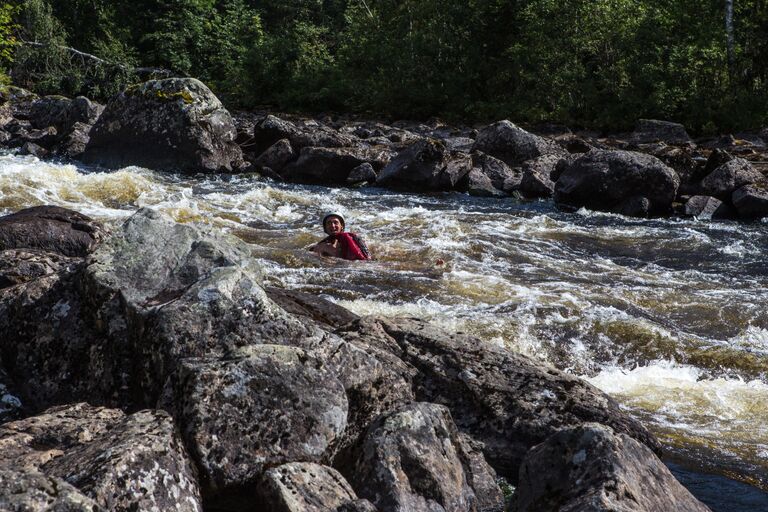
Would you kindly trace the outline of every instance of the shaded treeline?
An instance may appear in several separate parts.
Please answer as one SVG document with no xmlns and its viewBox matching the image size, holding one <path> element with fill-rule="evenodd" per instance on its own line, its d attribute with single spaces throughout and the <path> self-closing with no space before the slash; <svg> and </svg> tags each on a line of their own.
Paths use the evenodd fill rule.
<svg viewBox="0 0 768 512">
<path fill-rule="evenodd" d="M 330 110 L 414 118 L 438 115 L 472 122 L 509 117 L 518 121 L 549 121 L 614 130 L 630 127 L 639 116 L 683 121 L 694 132 L 752 128 L 768 123 L 768 0 L 133 0 L 129 2 L 102 0 L 27 0 L 14 4 L 2 1 L 0 9 L 0 58 L 16 83 L 43 93 L 83 94 L 102 99 L 126 84 L 141 78 L 134 68 L 160 68 L 202 79 L 231 107 L 273 106 L 285 110 L 323 111 Z M 726 13 L 733 4 L 732 53 L 729 48 Z"/>
</svg>

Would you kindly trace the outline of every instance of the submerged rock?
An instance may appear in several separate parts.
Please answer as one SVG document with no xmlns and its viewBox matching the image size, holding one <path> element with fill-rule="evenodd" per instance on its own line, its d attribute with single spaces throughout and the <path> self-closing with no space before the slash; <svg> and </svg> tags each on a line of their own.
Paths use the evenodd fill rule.
<svg viewBox="0 0 768 512">
<path fill-rule="evenodd" d="M 242 152 L 235 142 L 236 130 L 232 117 L 213 93 L 201 82 L 192 78 L 170 78 L 161 80 L 153 80 L 130 87 L 110 100 L 90 132 L 90 139 L 82 158 L 84 162 L 114 168 L 137 165 L 159 170 L 181 171 L 186 173 L 235 171 L 244 166 Z"/>
<path fill-rule="evenodd" d="M 503 498 L 499 489 L 472 489 L 473 479 L 494 481 L 493 471 L 484 463 L 472 467 L 469 463 L 470 453 L 466 452 L 447 407 L 425 403 L 414 403 L 400 408 L 376 421 L 369 429 L 361 446 L 355 466 L 349 470 L 349 477 L 361 496 L 370 499 L 382 512 L 473 511 L 499 511 L 503 509 Z M 491 496 L 477 497 L 480 491 L 491 492 Z M 484 507 L 478 506 L 479 502 L 485 503 Z M 483 473 L 476 476 L 473 472 Z"/>
<path fill-rule="evenodd" d="M 645 446 L 625 434 L 617 434 L 604 425 L 589 423 L 581 426 L 564 429 L 529 451 L 520 469 L 520 474 L 510 510 L 514 512 L 597 511 L 612 511 L 623 510 L 641 512 L 672 511 L 687 512 L 708 512 L 708 508 L 691 495 L 674 477 L 662 462 Z"/>
<path fill-rule="evenodd" d="M 641 153 L 617 150 L 613 151 L 594 150 L 566 164 L 555 185 L 555 202 L 570 207 L 585 207 L 596 210 L 618 212 L 627 200 L 636 196 L 645 198 L 649 201 L 648 214 L 664 214 L 671 210 L 672 203 L 676 196 L 680 181 L 676 172 L 655 157 Z"/>
</svg>

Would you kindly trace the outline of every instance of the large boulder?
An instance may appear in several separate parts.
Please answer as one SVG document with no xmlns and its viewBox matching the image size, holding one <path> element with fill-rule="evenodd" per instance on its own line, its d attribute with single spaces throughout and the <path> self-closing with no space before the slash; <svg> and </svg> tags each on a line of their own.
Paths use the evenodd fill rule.
<svg viewBox="0 0 768 512">
<path fill-rule="evenodd" d="M 54 206 L 39 206 L 25 209 L 0 218 L 0 250 L 25 248 L 26 249 L 38 249 L 56 253 L 66 256 L 84 256 L 91 252 L 105 236 L 106 232 L 101 224 L 86 216 L 74 211 Z"/>
<path fill-rule="evenodd" d="M 519 466 L 528 450 L 565 426 L 572 426 L 591 421 L 606 424 L 660 452 L 660 444 L 641 424 L 622 411 L 617 402 L 585 381 L 512 352 L 481 342 L 473 336 L 448 334 L 422 321 L 411 319 L 388 320 L 373 318 L 365 318 L 336 330 L 338 335 L 359 346 L 368 346 L 397 357 L 405 367 L 388 366 L 410 385 L 417 400 L 446 405 L 459 429 L 470 436 L 481 445 L 486 458 L 496 471 L 515 482 Z"/>
<path fill-rule="evenodd" d="M 299 348 L 276 345 L 258 345 L 244 348 L 222 360 L 186 360 L 169 382 L 161 400 L 161 406 L 173 413 L 197 463 L 208 499 L 224 498 L 231 501 L 239 488 L 254 484 L 266 469 L 285 463 L 298 461 L 323 463 L 329 458 L 331 446 L 342 433 L 346 425 L 348 406 L 344 388 L 332 373 L 322 368 L 318 361 Z"/>
<path fill-rule="evenodd" d="M 257 166 L 261 168 L 267 167 L 277 172 L 281 171 L 288 164 L 295 159 L 297 155 L 290 143 L 288 139 L 280 139 L 260 154 L 253 162 Z"/>
<path fill-rule="evenodd" d="M 663 142 L 669 144 L 684 144 L 691 143 L 692 140 L 682 124 L 666 121 L 647 119 L 639 119 L 631 136 L 632 142 L 639 144 L 658 142 Z"/>
<path fill-rule="evenodd" d="M 313 463 L 296 462 L 282 465 L 271 469 L 266 472 L 259 483 L 259 496 L 265 507 L 272 512 L 319 512 L 338 511 L 340 507 L 353 504 L 358 501 L 357 496 L 349 484 L 339 472 L 332 468 Z"/>
<path fill-rule="evenodd" d="M 488 465 L 473 466 L 469 464 L 470 456 L 466 449 L 446 407 L 427 403 L 414 403 L 402 407 L 381 418 L 371 425 L 360 448 L 357 462 L 348 472 L 348 476 L 360 495 L 368 499 L 383 512 L 464 512 L 503 511 L 503 497 L 497 485 L 481 487 L 490 496 L 478 496 L 479 489 L 474 489 L 471 484 L 476 480 L 494 481 L 495 475 Z"/>
<path fill-rule="evenodd" d="M 620 211 L 628 201 L 641 197 L 648 200 L 650 214 L 663 214 L 668 212 L 675 197 L 681 180 L 675 171 L 653 156 L 634 152 L 617 150 L 611 151 L 594 150 L 566 164 L 555 185 L 555 202 L 570 207 L 583 207 L 603 211 Z"/>
<path fill-rule="evenodd" d="M 221 354 L 234 347 L 262 342 L 296 344 L 307 339 L 322 339 L 323 333 L 313 323 L 300 321 L 269 300 L 261 286 L 261 268 L 253 258 L 248 244 L 214 229 L 178 224 L 167 216 L 151 210 L 140 210 L 125 222 L 89 259 L 87 267 L 80 265 L 0 291 L 0 327 L 6 335 L 0 338 L 6 368 L 31 410 L 39 410 L 56 403 L 85 400 L 126 407 L 152 407 L 166 379 L 181 358 Z"/>
<path fill-rule="evenodd" d="M 674 477 L 662 462 L 645 446 L 625 434 L 617 434 L 604 425 L 589 423 L 584 425 L 564 429 L 531 450 L 524 460 L 510 510 L 514 512 L 599 511 L 619 511 L 654 512 L 658 511 L 707 512 L 708 508 L 691 495 Z"/>
<path fill-rule="evenodd" d="M 471 156 L 460 152 L 450 152 L 443 143 L 435 139 L 422 139 L 405 148 L 381 170 L 376 183 L 381 186 L 400 189 L 428 191 L 453 190 L 465 177 L 473 167 Z"/>
<path fill-rule="evenodd" d="M 528 160 L 549 154 L 560 156 L 564 156 L 568 153 L 554 141 L 528 132 L 507 120 L 503 120 L 485 127 L 479 132 L 473 149 L 489 154 L 503 161 L 511 166 L 517 166 Z"/>
<path fill-rule="evenodd" d="M 218 99 L 204 84 L 194 78 L 171 78 L 160 80 L 153 80 L 130 87 L 110 100 L 90 133 L 90 139 L 82 158 L 84 162 L 114 168 L 132 165 L 187 173 L 208 172 L 226 172 L 240 169 L 243 165 L 242 151 L 235 142 L 236 130 L 231 116 Z"/>
<path fill-rule="evenodd" d="M 724 201 L 729 201 L 734 191 L 746 185 L 756 183 L 764 180 L 764 176 L 758 171 L 754 167 L 749 161 L 741 158 L 733 158 L 719 166 L 702 180 L 700 185 L 703 192 L 707 195 L 713 196 Z"/>
<path fill-rule="evenodd" d="M 108 510 L 101 507 L 74 487 L 61 479 L 32 470 L 12 469 L 0 469 L 0 510 L 11 512 L 100 512 Z"/>
</svg>

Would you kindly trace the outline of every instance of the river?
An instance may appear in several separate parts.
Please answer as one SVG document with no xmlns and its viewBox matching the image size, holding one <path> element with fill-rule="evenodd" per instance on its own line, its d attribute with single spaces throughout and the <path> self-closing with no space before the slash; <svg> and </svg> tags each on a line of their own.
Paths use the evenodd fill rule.
<svg viewBox="0 0 768 512">
<path fill-rule="evenodd" d="M 512 199 L 473 198 L 462 194 L 409 195 L 374 188 L 340 189 L 272 183 L 253 176 L 180 177 L 133 167 L 107 173 L 25 157 L 0 155 L 0 215 L 43 203 L 68 207 L 114 225 L 144 205 L 165 211 L 181 222 L 207 223 L 231 232 L 252 245 L 270 283 L 317 293 L 359 314 L 420 317 L 451 330 L 472 333 L 484 341 L 532 356 L 586 379 L 615 398 L 659 437 L 667 452 L 667 460 L 681 477 L 698 483 L 714 510 L 768 510 L 768 397 L 768 224 L 668 219 L 635 219 L 583 210 L 571 214 L 558 211 L 550 201 L 523 202 Z M 304 249 L 322 236 L 320 217 L 329 210 L 345 215 L 348 229 L 365 236 L 377 261 L 351 262 L 316 258 Z"/>
</svg>

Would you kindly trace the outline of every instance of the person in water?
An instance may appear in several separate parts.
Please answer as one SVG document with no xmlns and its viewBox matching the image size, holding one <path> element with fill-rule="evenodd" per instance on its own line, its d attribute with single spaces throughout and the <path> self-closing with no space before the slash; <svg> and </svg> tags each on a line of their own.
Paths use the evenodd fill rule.
<svg viewBox="0 0 768 512">
<path fill-rule="evenodd" d="M 342 215 L 335 213 L 329 213 L 323 217 L 322 223 L 325 232 L 328 236 L 317 244 L 311 247 L 310 250 L 322 256 L 326 256 L 342 258 L 348 260 L 371 260 L 370 252 L 366 244 L 362 238 L 354 233 L 345 232 L 345 221 Z"/>
</svg>

